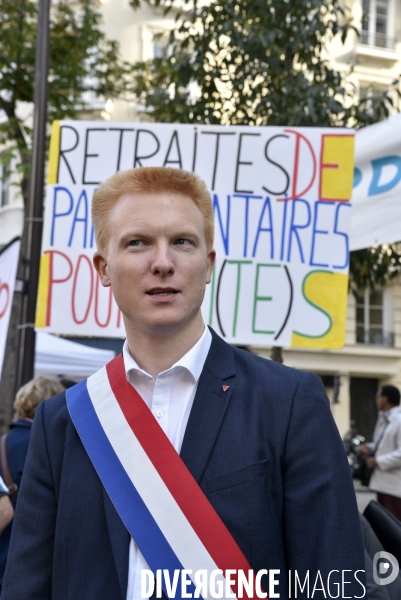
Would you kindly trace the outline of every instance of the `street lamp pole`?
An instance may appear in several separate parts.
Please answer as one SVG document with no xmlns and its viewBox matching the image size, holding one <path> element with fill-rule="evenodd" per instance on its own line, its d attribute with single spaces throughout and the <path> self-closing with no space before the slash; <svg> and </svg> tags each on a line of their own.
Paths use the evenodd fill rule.
<svg viewBox="0 0 401 600">
<path fill-rule="evenodd" d="M 21 380 L 22 385 L 33 378 L 34 370 L 35 346 L 35 333 L 34 326 L 39 275 L 43 218 L 43 201 L 46 143 L 47 104 L 48 100 L 48 83 L 50 32 L 50 0 L 39 0 L 37 35 L 35 63 L 34 98 L 34 114 L 32 148 L 30 171 L 28 189 L 28 213 L 25 224 L 27 240 L 25 261 L 26 269 L 25 281 L 27 282 L 26 296 L 24 304 L 24 317 L 22 326 L 23 344 L 23 354 Z"/>
</svg>

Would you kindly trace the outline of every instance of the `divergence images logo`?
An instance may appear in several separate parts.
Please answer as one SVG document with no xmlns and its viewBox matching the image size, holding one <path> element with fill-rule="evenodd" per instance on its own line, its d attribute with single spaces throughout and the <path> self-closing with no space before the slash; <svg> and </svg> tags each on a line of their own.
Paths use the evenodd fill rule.
<svg viewBox="0 0 401 600">
<path fill-rule="evenodd" d="M 379 585 L 387 585 L 391 583 L 395 580 L 399 573 L 399 565 L 397 559 L 390 553 L 384 551 L 380 551 L 375 554 L 373 560 L 373 577 L 375 582 Z"/>
</svg>

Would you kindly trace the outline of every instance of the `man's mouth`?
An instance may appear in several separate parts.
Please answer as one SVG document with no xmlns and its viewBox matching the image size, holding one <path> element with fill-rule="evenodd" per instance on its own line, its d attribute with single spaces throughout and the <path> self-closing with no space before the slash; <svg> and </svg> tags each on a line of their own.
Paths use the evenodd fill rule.
<svg viewBox="0 0 401 600">
<path fill-rule="evenodd" d="M 150 290 L 146 293 L 149 295 L 165 296 L 178 293 L 178 290 L 170 288 L 165 289 L 161 288 L 157 288 Z"/>
</svg>

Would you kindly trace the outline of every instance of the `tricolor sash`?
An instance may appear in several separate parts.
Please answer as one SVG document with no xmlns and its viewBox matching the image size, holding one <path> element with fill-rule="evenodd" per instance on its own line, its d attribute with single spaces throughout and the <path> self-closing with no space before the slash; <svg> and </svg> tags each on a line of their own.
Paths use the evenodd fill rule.
<svg viewBox="0 0 401 600">
<path fill-rule="evenodd" d="M 227 570 L 243 571 L 247 577 L 250 566 L 240 549 L 143 400 L 127 380 L 122 356 L 120 354 L 107 365 L 86 380 L 67 390 L 67 406 L 74 425 L 96 471 L 125 526 L 135 541 L 154 574 L 160 569 L 167 569 L 173 582 L 174 571 L 187 569 L 192 571 L 191 580 L 196 571 L 207 570 L 208 574 L 217 569 L 224 571 L 218 578 L 223 579 Z M 235 584 L 231 585 L 232 592 L 237 596 L 237 575 L 230 575 Z M 174 598 L 181 599 L 181 577 Z M 191 583 L 186 590 L 194 597 L 195 586 Z M 256 594 L 247 596 L 244 591 L 244 597 L 256 598 Z M 167 596 L 164 579 L 163 588 Z"/>
</svg>

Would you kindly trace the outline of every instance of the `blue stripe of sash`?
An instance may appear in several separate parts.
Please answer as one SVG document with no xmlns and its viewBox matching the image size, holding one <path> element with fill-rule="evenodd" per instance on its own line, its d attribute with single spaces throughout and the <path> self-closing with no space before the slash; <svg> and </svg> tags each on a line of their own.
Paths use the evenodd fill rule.
<svg viewBox="0 0 401 600">
<path fill-rule="evenodd" d="M 170 573 L 170 581 L 173 581 L 174 570 L 180 570 L 180 575 L 177 586 L 175 598 L 181 600 L 181 571 L 183 567 L 124 469 L 103 429 L 94 408 L 88 392 L 85 380 L 66 391 L 68 410 L 80 438 L 99 477 L 124 524 L 141 551 L 145 559 L 154 573 L 159 569 L 168 569 Z M 192 582 L 187 587 L 187 593 L 194 595 L 195 587 Z M 163 581 L 163 588 L 166 593 L 165 586 Z"/>
</svg>

